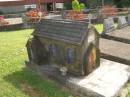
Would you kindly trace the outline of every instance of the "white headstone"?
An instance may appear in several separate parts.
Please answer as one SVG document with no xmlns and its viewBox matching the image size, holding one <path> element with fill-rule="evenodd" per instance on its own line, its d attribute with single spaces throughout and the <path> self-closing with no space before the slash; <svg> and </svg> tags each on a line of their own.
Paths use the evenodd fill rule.
<svg viewBox="0 0 130 97">
<path fill-rule="evenodd" d="M 130 13 L 128 16 L 128 24 L 130 27 Z"/>
<path fill-rule="evenodd" d="M 118 28 L 122 28 L 127 26 L 128 24 L 127 20 L 126 22 L 126 17 L 124 16 L 119 16 L 118 19 Z"/>
<path fill-rule="evenodd" d="M 115 28 L 113 17 L 112 19 L 111 17 L 109 18 L 104 20 L 104 24 L 103 27 L 104 25 L 104 29 L 103 33 L 108 33 L 116 29 Z"/>
</svg>

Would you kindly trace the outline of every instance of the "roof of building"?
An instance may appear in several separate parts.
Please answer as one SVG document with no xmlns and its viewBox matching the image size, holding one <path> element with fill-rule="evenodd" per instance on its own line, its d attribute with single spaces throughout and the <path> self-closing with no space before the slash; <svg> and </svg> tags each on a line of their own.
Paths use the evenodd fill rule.
<svg viewBox="0 0 130 97">
<path fill-rule="evenodd" d="M 38 2 L 38 0 L 0 0 L 0 6 L 11 6 L 22 5 L 33 4 L 37 4 Z M 58 3 L 62 3 L 68 0 L 39 0 L 40 3 L 50 3 L 54 2 Z"/>
<path fill-rule="evenodd" d="M 57 20 L 42 20 L 37 26 L 33 34 L 33 35 L 45 37 L 57 40 L 63 40 L 61 41 L 77 44 L 81 44 L 86 37 L 87 32 L 89 31 L 88 27 L 89 23 L 85 22 L 73 21 Z"/>
</svg>

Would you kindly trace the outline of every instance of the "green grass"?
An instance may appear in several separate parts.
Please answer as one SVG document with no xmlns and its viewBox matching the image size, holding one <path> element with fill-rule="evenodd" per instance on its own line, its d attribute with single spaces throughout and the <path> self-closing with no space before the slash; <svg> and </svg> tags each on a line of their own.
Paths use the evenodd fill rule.
<svg viewBox="0 0 130 97">
<path fill-rule="evenodd" d="M 26 69 L 24 61 L 27 60 L 27 54 L 26 50 L 25 45 L 33 30 L 29 29 L 27 30 L 22 30 L 9 32 L 5 32 L 1 33 L 0 31 L 0 97 L 67 97 L 70 95 L 71 95 L 67 90 L 59 85 L 55 82 L 51 81 L 45 77 L 41 77 Z"/>
<path fill-rule="evenodd" d="M 26 69 L 24 61 L 27 60 L 27 54 L 25 46 L 28 39 L 33 30 L 29 29 L 27 30 L 23 30 L 8 32 L 0 32 L 0 97 L 69 97 L 69 96 L 71 97 L 71 94 L 64 88 L 59 85 L 55 82 L 51 81 L 45 77 L 41 77 Z M 103 31 L 103 25 L 101 24 L 99 24 L 95 26 L 100 33 Z M 130 97 L 130 92 L 129 95 L 126 97 Z"/>
<path fill-rule="evenodd" d="M 99 33 L 100 35 L 103 31 L 103 24 L 98 24 L 96 25 L 95 26 L 95 27 Z"/>
<path fill-rule="evenodd" d="M 95 25 L 95 27 L 99 33 L 100 34 L 102 34 L 103 30 L 103 24 L 99 24 Z M 117 26 L 119 25 L 115 24 L 115 28 L 117 28 Z"/>
</svg>

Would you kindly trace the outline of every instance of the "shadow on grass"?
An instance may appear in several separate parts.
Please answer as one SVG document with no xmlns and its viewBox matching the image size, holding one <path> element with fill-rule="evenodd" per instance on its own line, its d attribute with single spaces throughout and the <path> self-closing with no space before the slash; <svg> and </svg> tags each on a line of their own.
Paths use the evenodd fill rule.
<svg viewBox="0 0 130 97">
<path fill-rule="evenodd" d="M 22 28 L 20 29 L 12 29 L 14 30 L 10 29 L 12 30 L 8 29 L 2 29 L 1 28 L 0 33 L 8 33 L 19 32 L 19 33 L 23 31 L 24 30 L 29 30 L 27 29 Z"/>
<path fill-rule="evenodd" d="M 25 93 L 25 94 L 30 96 L 31 97 L 69 97 L 70 93 L 68 91 L 58 84 L 50 80 L 47 79 L 49 78 L 43 77 L 41 79 L 41 77 L 30 71 L 24 68 L 22 71 L 14 72 L 14 73 L 9 75 L 5 77 L 4 76 L 4 80 L 5 80 L 10 83 L 14 85 L 16 88 L 21 89 L 19 90 Z"/>
</svg>

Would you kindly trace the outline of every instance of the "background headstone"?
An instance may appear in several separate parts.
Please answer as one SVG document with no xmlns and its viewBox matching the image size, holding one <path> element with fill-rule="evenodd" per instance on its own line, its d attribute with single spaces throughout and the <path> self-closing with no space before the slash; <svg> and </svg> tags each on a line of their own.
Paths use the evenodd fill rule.
<svg viewBox="0 0 130 97">
<path fill-rule="evenodd" d="M 128 16 L 128 24 L 130 27 L 130 13 Z"/>
<path fill-rule="evenodd" d="M 115 30 L 115 28 L 114 21 L 112 17 L 109 18 L 104 20 L 103 29 L 103 33 L 108 33 L 114 30 Z"/>
<path fill-rule="evenodd" d="M 118 28 L 122 28 L 128 26 L 128 22 L 126 21 L 126 17 L 124 16 L 119 16 L 118 19 Z"/>
</svg>

